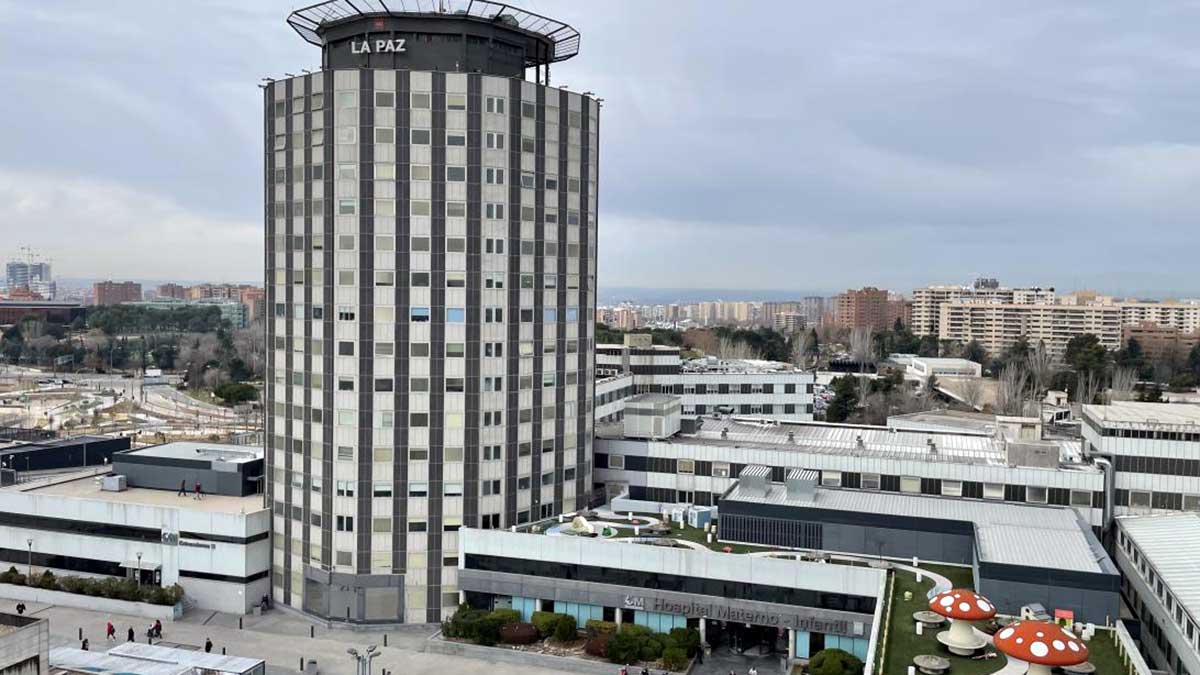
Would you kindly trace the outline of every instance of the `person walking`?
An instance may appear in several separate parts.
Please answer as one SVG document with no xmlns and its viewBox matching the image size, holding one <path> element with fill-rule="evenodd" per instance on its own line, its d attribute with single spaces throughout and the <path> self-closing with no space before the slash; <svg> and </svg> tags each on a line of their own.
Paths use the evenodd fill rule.
<svg viewBox="0 0 1200 675">
<path fill-rule="evenodd" d="M 213 644 L 210 638 L 206 638 L 204 649 L 206 653 L 211 653 L 213 646 Z"/>
<path fill-rule="evenodd" d="M 136 642 L 136 637 L 134 629 L 130 626 L 127 633 L 127 642 Z"/>
<path fill-rule="evenodd" d="M 116 632 L 115 627 L 111 621 L 108 621 L 106 625 L 106 641 L 116 641 Z"/>
<path fill-rule="evenodd" d="M 84 638 L 81 643 L 81 650 L 86 651 L 90 650 L 89 649 L 89 642 L 87 638 Z"/>
<path fill-rule="evenodd" d="M 186 480 L 181 478 L 181 482 L 178 495 L 176 496 L 186 496 L 187 491 L 186 486 Z"/>
<path fill-rule="evenodd" d="M 195 490 L 194 499 L 198 500 L 202 498 L 202 488 L 201 483 L 197 481 L 195 484 L 194 489 Z"/>
</svg>

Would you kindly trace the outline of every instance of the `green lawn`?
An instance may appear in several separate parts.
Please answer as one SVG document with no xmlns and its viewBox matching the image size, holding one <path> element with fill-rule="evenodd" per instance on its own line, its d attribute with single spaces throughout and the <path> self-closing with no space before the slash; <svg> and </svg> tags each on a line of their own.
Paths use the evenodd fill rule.
<svg viewBox="0 0 1200 675">
<path fill-rule="evenodd" d="M 889 628 L 886 642 L 885 661 L 881 675 L 905 675 L 913 657 L 922 654 L 939 654 L 951 660 L 950 675 L 987 675 L 1003 667 L 1006 661 L 1002 654 L 998 658 L 978 661 L 950 654 L 936 639 L 936 633 L 946 628 L 928 630 L 921 636 L 916 635 L 912 613 L 929 607 L 925 596 L 934 584 L 927 576 L 919 585 L 914 575 L 904 571 L 895 571 L 893 575 L 893 592 L 889 601 L 888 616 Z M 956 587 L 972 587 L 971 570 L 964 568 L 926 565 L 924 567 L 950 578 Z M 905 591 L 912 591 L 912 599 L 905 601 L 904 596 Z"/>
<path fill-rule="evenodd" d="M 1120 655 L 1115 644 L 1115 632 L 1106 630 L 1097 630 L 1094 638 L 1088 643 L 1089 659 L 1096 667 L 1096 672 L 1105 675 L 1117 675 L 1126 672 Z"/>
</svg>

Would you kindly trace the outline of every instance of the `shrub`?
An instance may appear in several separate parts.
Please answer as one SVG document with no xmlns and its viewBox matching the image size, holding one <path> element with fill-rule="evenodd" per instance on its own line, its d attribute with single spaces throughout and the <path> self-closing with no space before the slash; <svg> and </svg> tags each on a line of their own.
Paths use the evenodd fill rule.
<svg viewBox="0 0 1200 675">
<path fill-rule="evenodd" d="M 640 650 L 644 637 L 636 635 L 631 632 L 622 630 L 614 635 L 608 643 L 606 655 L 611 662 L 623 664 L 632 663 L 640 659 Z"/>
<path fill-rule="evenodd" d="M 700 650 L 700 636 L 699 631 L 693 628 L 678 627 L 671 630 L 667 636 L 667 648 L 674 647 L 683 650 L 686 656 L 693 657 Z"/>
<path fill-rule="evenodd" d="M 589 637 L 595 637 L 599 635 L 611 635 L 615 633 L 617 628 L 615 622 L 611 622 L 594 619 L 590 619 L 585 624 L 585 629 Z"/>
<path fill-rule="evenodd" d="M 587 654 L 597 657 L 603 658 L 607 656 L 609 644 L 613 637 L 612 633 L 601 633 L 592 637 L 585 643 L 584 650 Z"/>
<path fill-rule="evenodd" d="M 812 656 L 809 665 L 809 672 L 813 675 L 861 675 L 865 664 L 851 653 L 838 649 L 825 649 Z"/>
<path fill-rule="evenodd" d="M 555 625 L 554 633 L 554 637 L 557 641 L 565 643 L 573 641 L 577 639 L 578 635 L 577 623 L 575 617 L 570 615 L 560 615 L 560 617 Z"/>
<path fill-rule="evenodd" d="M 37 576 L 33 580 L 33 585 L 39 588 L 47 590 L 58 590 L 59 584 L 58 580 L 50 570 L 44 570 L 42 574 Z"/>
<path fill-rule="evenodd" d="M 561 617 L 565 615 L 551 612 L 538 611 L 533 613 L 531 617 L 531 622 L 543 637 L 548 637 L 553 634 L 556 626 Z"/>
<path fill-rule="evenodd" d="M 670 647 L 664 650 L 662 658 L 662 666 L 668 670 L 673 671 L 682 671 L 686 669 L 690 663 L 687 653 L 682 649 L 678 647 Z"/>
<path fill-rule="evenodd" d="M 627 634 L 637 637 L 648 637 L 654 633 L 648 627 L 630 623 L 623 623 L 620 629 L 620 633 Z"/>
<path fill-rule="evenodd" d="M 491 612 L 490 616 L 500 619 L 504 624 L 517 623 L 523 622 L 519 611 L 510 609 L 496 609 Z"/>
<path fill-rule="evenodd" d="M 474 642 L 479 645 L 490 646 L 497 644 L 501 640 L 500 631 L 504 624 L 503 619 L 490 615 L 486 615 L 479 619 L 476 623 Z"/>
<path fill-rule="evenodd" d="M 664 649 L 664 643 L 658 636 L 650 636 L 643 641 L 639 649 L 639 655 L 641 660 L 646 661 L 653 661 L 658 659 L 663 655 Z"/>
<path fill-rule="evenodd" d="M 531 623 L 508 623 L 500 628 L 500 636 L 502 641 L 509 644 L 530 644 L 538 641 L 540 637 L 538 630 Z"/>
<path fill-rule="evenodd" d="M 24 578 L 16 568 L 15 566 L 10 566 L 10 568 L 2 573 L 0 573 L 0 583 L 16 584 L 20 585 L 24 583 Z"/>
</svg>

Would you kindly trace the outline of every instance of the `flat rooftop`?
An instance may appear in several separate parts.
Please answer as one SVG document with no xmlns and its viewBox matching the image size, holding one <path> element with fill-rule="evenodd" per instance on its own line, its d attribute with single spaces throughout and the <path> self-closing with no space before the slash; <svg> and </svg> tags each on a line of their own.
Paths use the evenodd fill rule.
<svg viewBox="0 0 1200 675">
<path fill-rule="evenodd" d="M 961 499 L 887 492 L 817 488 L 813 501 L 789 499 L 784 483 L 769 483 L 766 496 L 746 491 L 739 481 L 721 500 L 770 504 L 858 513 L 883 514 L 929 519 L 972 522 L 975 526 L 977 547 L 980 561 L 1032 567 L 1096 573 L 1113 573 L 1114 569 L 1099 543 L 1091 535 L 1087 525 L 1072 508 Z"/>
<path fill-rule="evenodd" d="M 1151 515 L 1118 517 L 1118 525 L 1134 543 L 1171 591 L 1192 617 L 1200 616 L 1200 513 L 1171 513 Z"/>
<path fill-rule="evenodd" d="M 219 460 L 231 463 L 243 463 L 263 459 L 265 450 L 260 446 L 247 446 L 189 441 L 178 441 L 134 450 L 124 453 L 147 457 L 212 461 Z"/>
<path fill-rule="evenodd" d="M 88 673 L 131 673 L 135 675 L 171 675 L 201 671 L 223 673 L 247 673 L 262 664 L 263 660 L 150 645 L 133 642 L 127 642 L 112 648 L 106 653 L 98 651 L 87 651 L 71 648 L 55 648 L 50 650 L 50 667 Z"/>
<path fill-rule="evenodd" d="M 188 497 L 179 497 L 176 491 L 133 488 L 118 492 L 100 490 L 100 479 L 109 472 L 96 473 L 88 471 L 35 482 L 20 483 L 0 490 L 72 498 L 97 500 L 115 503 L 163 507 L 171 507 L 216 513 L 239 514 L 256 512 L 264 509 L 262 495 L 238 497 L 204 493 L 202 500 L 193 500 L 189 491 Z M 189 483 L 188 490 L 192 490 L 194 486 Z"/>
<path fill-rule="evenodd" d="M 943 431 L 960 431 L 991 435 L 996 432 L 997 427 L 995 415 L 982 413 L 952 410 L 933 410 L 929 411 L 892 415 L 887 418 L 887 426 L 908 431 L 923 429 Z"/>
<path fill-rule="evenodd" d="M 993 464 L 1007 464 L 1006 455 L 1002 442 L 986 434 L 939 431 L 909 431 L 862 425 L 848 425 L 818 422 L 776 422 L 736 416 L 718 419 L 708 416 L 700 418 L 703 425 L 694 433 L 676 435 L 661 442 L 772 449 L 794 449 L 798 451 L 902 459 L 922 458 L 931 461 Z M 622 437 L 624 428 L 614 425 L 597 425 L 597 433 L 602 436 Z M 929 443 L 932 438 L 938 451 L 931 454 Z"/>
<path fill-rule="evenodd" d="M 1122 424 L 1149 424 L 1195 426 L 1200 426 L 1200 405 L 1184 403 L 1153 403 L 1129 401 L 1120 401 L 1107 405 L 1083 405 L 1083 414 L 1099 422 Z"/>
</svg>

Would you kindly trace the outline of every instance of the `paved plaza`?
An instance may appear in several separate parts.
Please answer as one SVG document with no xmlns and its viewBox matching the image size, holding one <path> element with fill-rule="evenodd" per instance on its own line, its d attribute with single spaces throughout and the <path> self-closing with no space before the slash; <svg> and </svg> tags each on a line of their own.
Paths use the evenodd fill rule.
<svg viewBox="0 0 1200 675">
<path fill-rule="evenodd" d="M 238 626 L 238 616 L 192 609 L 183 619 L 163 626 L 162 645 L 202 649 L 206 638 L 213 640 L 215 653 L 224 648 L 231 655 L 266 659 L 269 675 L 298 674 L 301 660 L 316 659 L 321 675 L 356 675 L 354 660 L 345 651 L 352 647 L 362 653 L 369 644 L 378 645 L 380 654 L 372 663 L 372 673 L 379 674 L 385 669 L 398 675 L 420 674 L 505 675 L 552 675 L 561 671 L 522 665 L 517 665 L 423 652 L 426 640 L 437 629 L 430 626 L 402 626 L 387 632 L 388 646 L 383 647 L 384 633 L 380 631 L 356 631 L 315 626 L 301 617 L 283 610 L 273 610 L 261 616 L 244 616 L 242 630 Z M 114 622 L 119 640 L 125 641 L 128 628 L 132 626 L 139 642 L 143 642 L 151 620 L 77 609 L 28 603 L 27 615 L 50 619 L 51 647 L 79 647 L 79 628 L 93 651 L 105 651 L 110 643 L 105 642 L 106 621 Z M 15 601 L 0 601 L 0 611 L 14 612 Z"/>
</svg>

